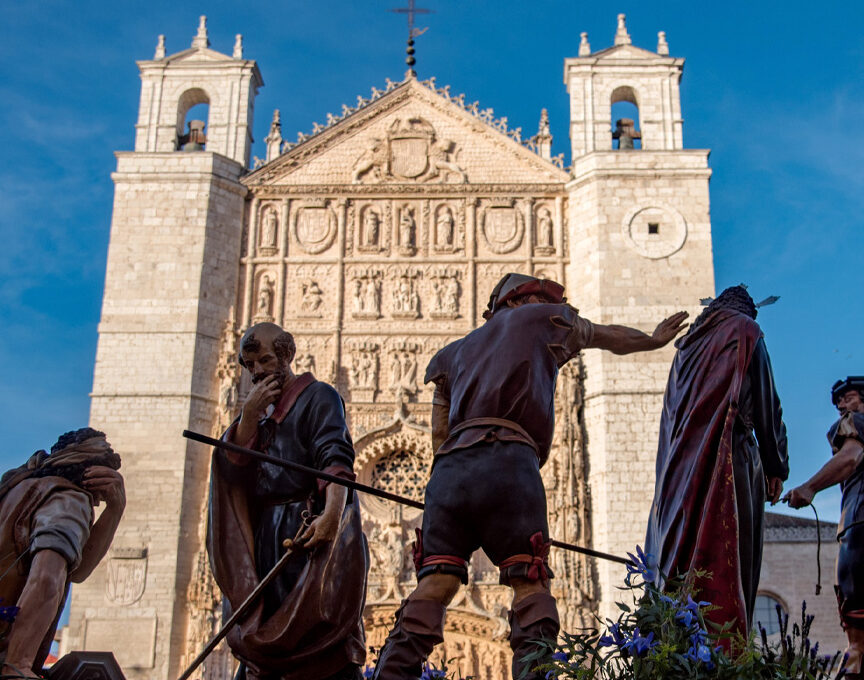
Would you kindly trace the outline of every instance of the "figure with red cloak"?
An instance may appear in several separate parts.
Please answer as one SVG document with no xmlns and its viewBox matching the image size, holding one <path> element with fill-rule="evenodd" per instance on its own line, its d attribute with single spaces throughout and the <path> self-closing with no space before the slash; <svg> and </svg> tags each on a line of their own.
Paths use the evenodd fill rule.
<svg viewBox="0 0 864 680">
<path fill-rule="evenodd" d="M 760 573 L 762 554 L 764 506 L 766 499 L 776 504 L 788 473 L 787 437 L 769 358 L 761 329 L 755 321 L 757 308 L 744 286 L 733 286 L 714 299 L 692 325 L 687 334 L 676 342 L 677 351 L 668 379 L 660 426 L 655 493 L 649 520 L 645 550 L 658 570 L 658 580 L 703 570 L 706 575 L 694 581 L 700 598 L 714 605 L 705 618 L 720 625 L 731 623 L 730 633 L 748 634 L 751 623 Z"/>
<path fill-rule="evenodd" d="M 362 621 L 369 558 L 356 495 L 343 486 L 324 482 L 270 463 L 253 461 L 240 454 L 217 450 L 213 458 L 207 545 L 214 577 L 224 596 L 226 619 L 248 597 L 285 553 L 284 540 L 294 540 L 293 554 L 250 611 L 226 637 L 234 656 L 241 662 L 235 680 L 360 680 L 365 656 L 365 639 Z M 253 383 L 239 417 L 223 435 L 224 440 L 353 481 L 354 448 L 346 423 L 343 401 L 335 389 L 307 372 L 296 376 L 290 367 L 297 350 L 292 335 L 273 323 L 260 323 L 248 329 L 241 340 L 240 363 L 251 375 Z"/>
</svg>

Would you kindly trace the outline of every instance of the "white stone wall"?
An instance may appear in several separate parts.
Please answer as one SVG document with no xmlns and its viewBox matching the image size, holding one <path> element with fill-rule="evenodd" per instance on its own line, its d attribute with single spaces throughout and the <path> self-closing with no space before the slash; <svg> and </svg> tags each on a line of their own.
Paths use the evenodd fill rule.
<svg viewBox="0 0 864 680">
<path fill-rule="evenodd" d="M 611 151 L 591 153 L 576 160 L 569 189 L 570 261 L 567 270 L 568 297 L 584 316 L 597 323 L 629 325 L 650 333 L 659 321 L 682 308 L 695 317 L 699 309 L 699 298 L 714 295 L 710 232 L 707 151 L 658 152 L 642 151 L 623 152 Z M 671 345 L 654 352 L 620 356 L 594 349 L 585 351 L 585 411 L 594 548 L 622 556 L 643 543 L 654 489 L 657 439 L 663 394 L 674 349 Z M 609 614 L 625 569 L 608 561 L 597 561 L 602 614 Z M 657 234 L 648 234 L 648 224 L 657 224 Z"/>
<path fill-rule="evenodd" d="M 214 153 L 119 153 L 115 184 L 115 201 L 91 407 L 91 425 L 105 431 L 123 460 L 128 504 L 110 554 L 86 583 L 73 586 L 69 648 L 113 649 L 130 680 L 175 677 L 186 642 L 187 588 L 199 542 L 199 526 L 209 467 L 208 453 L 181 437 L 184 428 L 208 431 L 215 412 L 214 376 L 219 337 L 235 298 L 244 190 L 237 182 L 242 166 Z"/>
</svg>

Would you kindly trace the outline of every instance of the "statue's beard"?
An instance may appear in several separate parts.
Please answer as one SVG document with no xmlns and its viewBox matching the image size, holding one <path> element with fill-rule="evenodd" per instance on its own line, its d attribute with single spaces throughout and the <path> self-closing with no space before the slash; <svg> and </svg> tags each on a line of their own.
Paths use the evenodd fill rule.
<svg viewBox="0 0 864 680">
<path fill-rule="evenodd" d="M 284 387 L 287 377 L 287 371 L 280 369 L 272 372 L 260 374 L 252 378 L 253 385 L 272 376 L 276 378 L 277 385 L 280 390 Z"/>
</svg>

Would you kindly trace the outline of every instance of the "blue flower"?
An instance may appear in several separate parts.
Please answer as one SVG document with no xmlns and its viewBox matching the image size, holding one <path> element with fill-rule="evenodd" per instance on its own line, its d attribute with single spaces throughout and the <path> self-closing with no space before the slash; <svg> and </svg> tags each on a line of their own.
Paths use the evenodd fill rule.
<svg viewBox="0 0 864 680">
<path fill-rule="evenodd" d="M 628 576 L 641 575 L 644 581 L 651 583 L 656 581 L 657 571 L 649 565 L 654 561 L 654 556 L 650 554 L 646 554 L 642 551 L 641 547 L 637 545 L 637 554 L 628 553 L 631 563 L 627 565 Z"/>
<path fill-rule="evenodd" d="M 684 608 L 693 612 L 696 613 L 698 612 L 699 608 L 710 605 L 712 603 L 705 601 L 701 601 L 697 602 L 693 600 L 689 593 L 687 597 L 687 602 L 684 606 Z"/>
<path fill-rule="evenodd" d="M 421 680 L 444 680 L 446 677 L 446 669 L 440 670 L 433 667 L 426 663 L 421 676 Z"/>
<path fill-rule="evenodd" d="M 679 611 L 676 615 L 676 619 L 681 623 L 687 628 L 688 628 L 693 624 L 694 620 L 698 620 L 694 613 L 688 609 L 684 609 Z"/>
<path fill-rule="evenodd" d="M 651 632 L 646 636 L 641 635 L 638 626 L 633 629 L 633 637 L 623 644 L 622 648 L 637 656 L 642 656 L 659 643 L 653 640 L 655 634 Z"/>
<path fill-rule="evenodd" d="M 568 657 L 566 653 L 562 651 L 559 651 L 552 654 L 552 659 L 558 661 L 567 661 Z"/>
<path fill-rule="evenodd" d="M 619 628 L 620 623 L 615 623 L 608 628 L 611 635 L 605 635 L 600 638 L 598 642 L 599 646 L 603 647 L 616 646 L 621 646 L 625 639 Z"/>
<path fill-rule="evenodd" d="M 374 672 L 374 667 L 369 665 L 366 665 L 363 671 L 363 678 L 367 678 L 365 679 L 371 678 Z"/>
</svg>

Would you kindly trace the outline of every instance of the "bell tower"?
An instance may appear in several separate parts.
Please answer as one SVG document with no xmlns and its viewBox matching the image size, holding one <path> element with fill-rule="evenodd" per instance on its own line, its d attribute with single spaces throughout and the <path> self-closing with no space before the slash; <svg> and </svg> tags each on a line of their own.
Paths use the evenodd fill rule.
<svg viewBox="0 0 864 680">
<path fill-rule="evenodd" d="M 219 398 L 216 377 L 221 338 L 235 303 L 246 188 L 239 181 L 248 166 L 254 96 L 263 82 L 255 62 L 242 58 L 242 38 L 238 35 L 231 57 L 210 49 L 204 16 L 189 49 L 166 57 L 164 36 L 160 36 L 154 60 L 138 62 L 142 84 L 134 151 L 117 152 L 114 202 L 90 415 L 91 425 L 105 432 L 122 459 L 128 504 L 110 552 L 87 582 L 73 586 L 67 647 L 113 651 L 129 680 L 167 679 L 179 675 L 189 641 L 189 588 L 201 579 L 194 576 L 201 548 L 201 527 L 209 468 L 209 452 L 182 439 L 183 428 L 211 432 Z"/>
<path fill-rule="evenodd" d="M 710 220 L 708 150 L 684 149 L 679 87 L 685 60 L 670 56 L 665 33 L 659 33 L 656 52 L 633 46 L 623 15 L 619 15 L 613 46 L 594 52 L 583 32 L 577 57 L 565 60 L 564 79 L 570 98 L 572 177 L 567 185 L 570 233 L 567 295 L 586 317 L 601 324 L 620 323 L 651 332 L 659 321 L 682 308 L 695 317 L 699 299 L 714 294 Z M 659 351 L 622 356 L 591 349 L 585 351 L 585 424 L 590 460 L 589 480 L 594 547 L 621 556 L 643 542 L 654 487 L 657 440 L 663 395 L 674 348 L 670 345 Z M 623 567 L 599 560 L 597 565 L 603 614 L 609 614 L 624 574 Z M 638 119 L 613 119 L 612 109 L 622 101 L 636 107 Z"/>
</svg>

